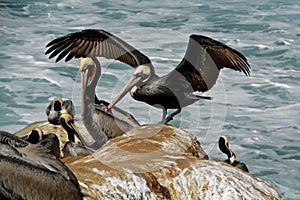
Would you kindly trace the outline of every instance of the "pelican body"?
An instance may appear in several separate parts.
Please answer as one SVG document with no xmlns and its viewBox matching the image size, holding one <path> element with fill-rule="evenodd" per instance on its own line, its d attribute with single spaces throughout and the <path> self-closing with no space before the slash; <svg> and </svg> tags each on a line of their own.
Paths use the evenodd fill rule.
<svg viewBox="0 0 300 200">
<path fill-rule="evenodd" d="M 59 152 L 58 138 L 53 134 L 49 134 L 45 140 L 43 140 L 38 144 L 31 144 L 24 140 L 6 132 L 0 131 L 0 199 L 83 199 L 83 194 L 82 194 L 77 180 L 75 176 L 62 162 L 57 159 Z"/>
<path fill-rule="evenodd" d="M 118 60 L 129 65 L 135 69 L 132 77 L 126 85 L 108 106 L 108 111 L 129 92 L 134 99 L 162 109 L 163 113 L 161 123 L 168 123 L 176 114 L 180 113 L 182 108 L 191 104 L 201 99 L 211 99 L 210 97 L 194 95 L 193 92 L 197 91 L 201 92 L 205 92 L 212 88 L 218 77 L 220 70 L 224 68 L 229 68 L 234 70 L 244 72 L 248 77 L 250 74 L 250 66 L 244 56 L 239 52 L 222 43 L 205 36 L 192 34 L 190 37 L 186 52 L 184 57 L 177 67 L 166 75 L 161 77 L 157 76 L 150 59 L 138 50 L 119 38 L 103 30 L 89 29 L 69 34 L 53 40 L 47 44 L 48 49 L 45 54 L 51 53 L 50 58 L 57 56 L 56 62 L 65 57 L 67 61 L 73 58 L 86 57 L 103 57 Z M 177 109 L 171 114 L 166 118 L 167 109 Z"/>
<path fill-rule="evenodd" d="M 172 120 L 175 115 L 181 112 L 182 107 L 188 106 L 201 99 L 206 99 L 208 100 L 212 99 L 211 97 L 195 95 L 193 94 L 193 90 L 186 78 L 176 71 L 174 71 L 160 78 L 153 78 L 148 82 L 140 86 L 134 85 L 130 92 L 131 95 L 135 100 L 144 102 L 154 107 L 162 109 L 163 113 L 160 123 L 167 123 Z M 119 96 L 117 96 L 108 107 L 110 110 L 121 98 L 119 97 L 127 92 L 121 91 Z M 167 109 L 176 109 L 176 111 L 170 114 L 166 119 Z M 131 80 L 125 88 L 125 90 L 130 90 L 132 83 Z M 138 71 L 139 69 L 135 70 Z"/>
<path fill-rule="evenodd" d="M 225 160 L 224 162 L 225 162 L 244 171 L 246 172 L 250 172 L 249 171 L 245 163 L 241 162 L 236 160 L 236 156 L 234 152 L 230 149 L 229 145 L 229 141 L 228 137 L 224 136 L 223 136 L 219 138 L 219 148 L 223 153 L 227 155 L 228 159 Z"/>
</svg>

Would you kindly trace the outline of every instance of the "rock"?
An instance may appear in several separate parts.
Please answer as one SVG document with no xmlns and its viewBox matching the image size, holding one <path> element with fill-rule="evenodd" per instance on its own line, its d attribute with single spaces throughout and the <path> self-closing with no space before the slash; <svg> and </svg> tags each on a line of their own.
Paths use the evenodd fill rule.
<svg viewBox="0 0 300 200">
<path fill-rule="evenodd" d="M 201 147 L 199 142 L 194 135 L 179 128 L 166 125 L 144 125 L 134 129 L 121 136 L 110 140 L 102 147 L 90 156 L 63 160 L 68 167 L 73 171 L 80 183 L 82 191 L 90 195 L 89 199 L 225 199 L 280 199 L 278 193 L 267 183 L 241 170 L 223 162 L 207 160 L 208 158 L 206 154 Z"/>
</svg>

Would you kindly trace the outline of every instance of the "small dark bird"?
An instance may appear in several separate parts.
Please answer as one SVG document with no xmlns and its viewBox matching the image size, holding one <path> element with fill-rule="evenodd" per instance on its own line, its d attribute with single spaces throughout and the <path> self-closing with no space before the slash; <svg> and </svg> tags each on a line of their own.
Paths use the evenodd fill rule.
<svg viewBox="0 0 300 200">
<path fill-rule="evenodd" d="M 226 68 L 244 72 L 248 77 L 250 74 L 250 66 L 244 56 L 239 52 L 222 43 L 205 36 L 199 35 L 191 35 L 189 41 L 187 49 L 184 57 L 177 67 L 165 76 L 159 77 L 155 74 L 154 68 L 149 58 L 138 50 L 119 38 L 103 30 L 88 29 L 80 32 L 72 33 L 53 40 L 45 46 L 49 48 L 45 54 L 51 53 L 50 58 L 57 56 L 56 62 L 65 57 L 67 61 L 73 58 L 88 57 L 103 57 L 118 60 L 127 64 L 135 68 L 133 76 L 119 94 L 108 106 L 108 111 L 124 96 L 130 91 L 131 96 L 136 100 L 145 102 L 150 105 L 162 109 L 163 113 L 161 123 L 168 123 L 176 115 L 181 112 L 182 107 L 192 104 L 200 99 L 211 99 L 211 97 L 201 96 L 193 94 L 196 91 L 205 92 L 212 88 L 216 81 L 221 69 Z M 166 119 L 167 109 L 176 109 L 176 112 L 171 113 Z"/>
<path fill-rule="evenodd" d="M 230 149 L 229 145 L 229 141 L 228 137 L 224 136 L 223 136 L 219 138 L 219 148 L 222 152 L 228 156 L 228 157 L 229 158 L 224 161 L 225 162 L 242 170 L 246 172 L 250 172 L 249 171 L 245 163 L 241 162 L 236 160 L 236 156 L 234 152 Z"/>
<path fill-rule="evenodd" d="M 46 139 L 37 144 L 31 144 L 24 140 L 4 131 L 0 131 L 0 199 L 79 199 L 83 199 L 83 195 L 81 192 L 79 184 L 74 174 L 58 159 L 59 153 L 58 138 L 53 134 L 49 134 Z"/>
<path fill-rule="evenodd" d="M 60 124 L 59 120 L 60 120 L 59 116 L 61 111 L 64 111 L 71 115 L 73 118 L 75 114 L 75 109 L 72 101 L 70 100 L 64 100 L 61 98 L 55 98 L 49 105 L 46 109 L 46 114 L 48 118 L 49 123 L 56 125 L 58 125 Z"/>
</svg>

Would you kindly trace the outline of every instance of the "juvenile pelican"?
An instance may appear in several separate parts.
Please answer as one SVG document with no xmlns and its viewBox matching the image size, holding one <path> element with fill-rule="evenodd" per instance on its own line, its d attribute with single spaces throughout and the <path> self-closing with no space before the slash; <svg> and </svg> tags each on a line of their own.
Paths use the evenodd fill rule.
<svg viewBox="0 0 300 200">
<path fill-rule="evenodd" d="M 112 108 L 126 93 L 130 91 L 131 96 L 136 100 L 145 102 L 151 105 L 162 109 L 163 113 L 161 122 L 166 123 L 173 119 L 173 116 L 181 112 L 182 107 L 187 106 L 201 99 L 212 99 L 208 97 L 199 96 L 192 93 L 196 91 L 205 92 L 212 88 L 217 79 L 221 69 L 226 68 L 244 72 L 247 76 L 250 75 L 250 66 L 247 62 L 247 59 L 240 53 L 224 44 L 205 36 L 199 35 L 190 35 L 188 46 L 184 57 L 177 67 L 165 76 L 159 77 L 155 74 L 154 68 L 149 58 L 136 49 L 119 38 L 103 30 L 88 29 L 80 32 L 72 33 L 56 39 L 48 43 L 46 47 L 49 47 L 45 54 L 51 53 L 50 58 L 58 55 L 56 61 L 60 60 L 66 56 L 66 62 L 72 58 L 87 57 L 103 57 L 118 60 L 127 64 L 135 68 L 133 76 L 115 99 L 108 105 L 108 109 Z M 177 109 L 171 114 L 166 118 L 167 109 Z"/>
<path fill-rule="evenodd" d="M 228 159 L 223 162 L 225 162 L 231 165 L 243 170 L 244 171 L 249 172 L 249 171 L 245 163 L 241 162 L 236 160 L 236 156 L 234 152 L 230 149 L 229 145 L 229 141 L 228 137 L 224 136 L 223 136 L 219 138 L 219 148 L 222 152 L 228 156 Z"/>
</svg>

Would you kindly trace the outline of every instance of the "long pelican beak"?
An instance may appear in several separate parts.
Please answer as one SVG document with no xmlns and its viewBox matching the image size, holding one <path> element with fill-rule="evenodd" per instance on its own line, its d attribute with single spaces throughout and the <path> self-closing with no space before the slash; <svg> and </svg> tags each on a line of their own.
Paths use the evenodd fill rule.
<svg viewBox="0 0 300 200">
<path fill-rule="evenodd" d="M 81 111 L 81 115 L 84 116 L 85 110 L 85 95 L 86 91 L 87 75 L 88 73 L 85 71 L 81 71 L 81 89 L 82 87 L 81 92 L 81 106 L 82 104 L 81 109 L 82 107 Z"/>
<path fill-rule="evenodd" d="M 112 101 L 108 106 L 107 109 L 109 110 L 118 102 L 135 86 L 141 81 L 142 81 L 141 77 L 138 77 L 134 75 L 135 76 L 132 76 L 130 80 L 128 82 L 120 92 Z"/>
<path fill-rule="evenodd" d="M 85 69 L 86 70 L 81 71 L 81 88 L 82 86 L 81 94 L 82 110 L 82 111 L 81 115 L 84 116 L 85 110 L 85 98 L 87 90 L 87 87 L 91 85 L 92 82 L 95 77 L 96 71 L 96 67 L 92 68 L 94 69 L 89 68 Z"/>
<path fill-rule="evenodd" d="M 95 95 L 95 88 L 97 84 L 98 78 L 99 80 L 98 74 L 100 77 L 101 73 L 101 68 L 100 64 L 96 58 L 81 58 L 80 61 L 79 70 L 81 74 L 81 108 L 82 106 L 81 113 L 82 117 L 84 117 L 86 106 L 85 107 L 86 102 L 85 102 L 87 98 L 92 96 L 93 99 Z"/>
</svg>

